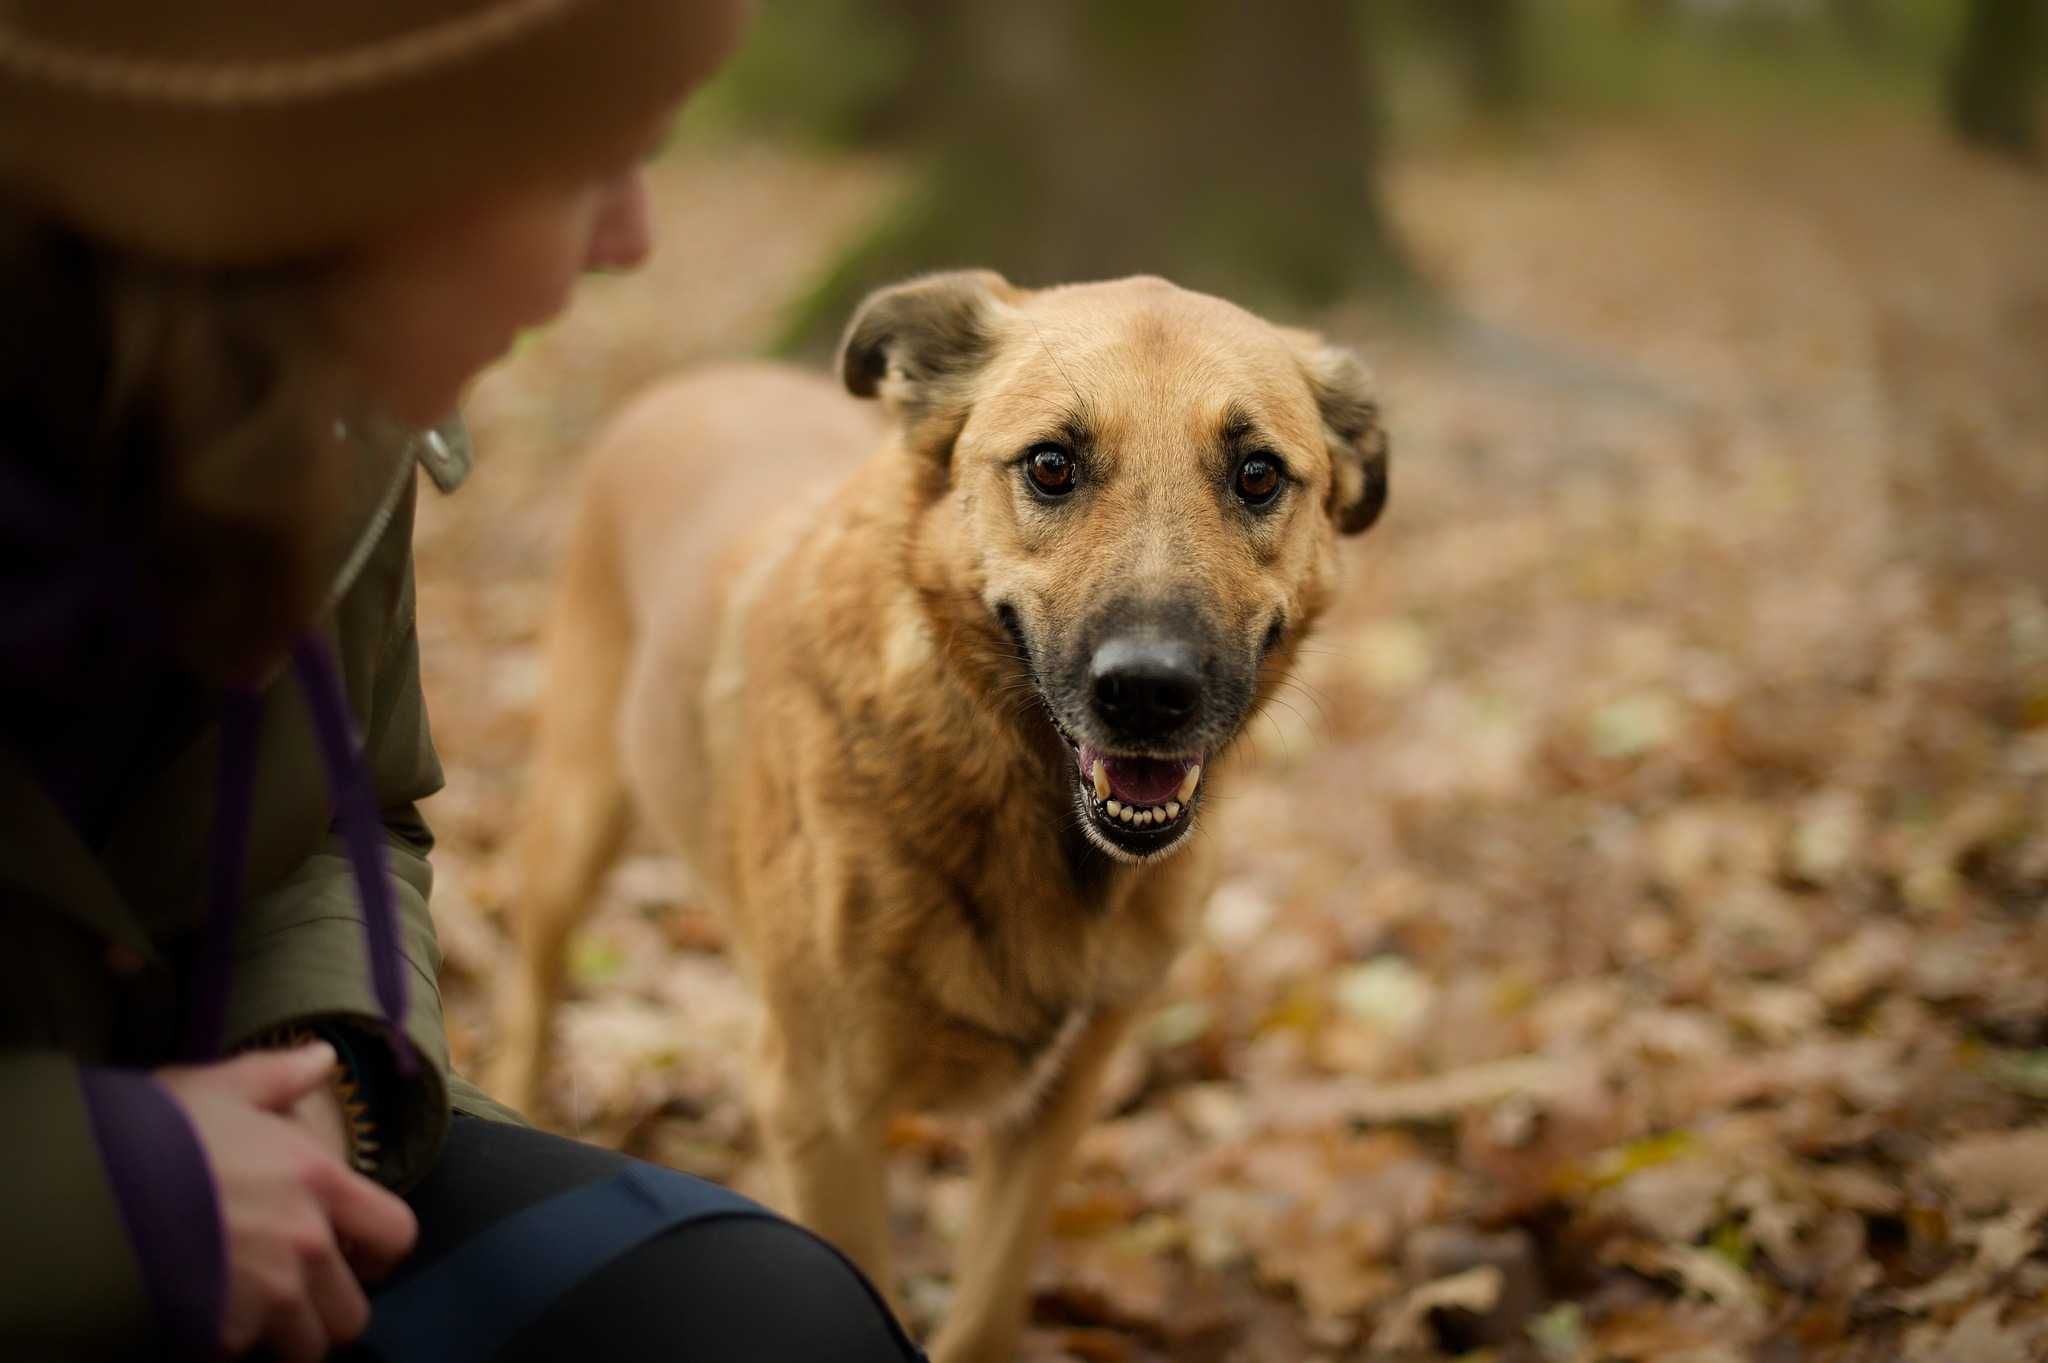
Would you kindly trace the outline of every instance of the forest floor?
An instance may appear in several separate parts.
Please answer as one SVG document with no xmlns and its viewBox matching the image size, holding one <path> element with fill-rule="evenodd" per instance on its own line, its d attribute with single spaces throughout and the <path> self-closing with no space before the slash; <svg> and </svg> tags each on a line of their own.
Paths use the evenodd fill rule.
<svg viewBox="0 0 2048 1363">
<path fill-rule="evenodd" d="M 1039 1264 L 1030 1360 L 1794 1360 L 2019 1363 L 2048 1354 L 2048 186 L 1899 123 L 1829 129 L 1570 131 L 1509 151 L 1443 151 L 1391 167 L 1387 191 L 1404 232 L 1457 320 L 1416 330 L 1357 307 L 1315 321 L 1364 350 L 1382 377 L 1396 460 L 1389 517 L 1347 553 L 1350 580 L 1282 705 L 1253 734 L 1261 760 L 1207 826 L 1227 867 L 1198 941 L 1115 1071 L 1103 1119 L 1085 1138 Z M 895 184 L 891 167 L 747 145 L 684 145 L 657 166 L 664 250 L 640 279 L 597 281 L 571 314 L 484 382 L 470 406 L 481 467 L 459 498 L 422 507 L 420 599 L 427 685 L 450 785 L 433 803 L 452 1044 L 461 1063 L 488 1053 L 510 830 L 539 686 L 537 634 L 584 437 L 628 392 L 677 365 L 746 352 Z M 578 942 L 549 1116 L 562 1128 L 760 1192 L 765 1175 L 740 1095 L 750 1004 L 684 871 L 643 834 Z M 965 1193 L 959 1132 L 933 1120 L 898 1124 L 890 1178 L 909 1310 L 922 1329 L 943 1309 Z"/>
</svg>

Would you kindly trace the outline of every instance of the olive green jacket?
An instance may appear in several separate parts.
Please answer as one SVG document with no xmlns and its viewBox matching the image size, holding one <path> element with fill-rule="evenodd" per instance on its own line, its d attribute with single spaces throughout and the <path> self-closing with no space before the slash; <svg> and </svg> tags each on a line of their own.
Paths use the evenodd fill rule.
<svg viewBox="0 0 2048 1363">
<path fill-rule="evenodd" d="M 182 983 L 204 915 L 219 743 L 217 729 L 200 723 L 183 747 L 129 790 L 103 845 L 88 846 L 17 755 L 0 743 L 0 1359 L 119 1359 L 151 1353 L 151 1308 L 87 1119 L 79 1078 L 81 1065 L 154 1066 L 173 1060 L 182 1025 Z M 383 1178 L 402 1190 L 436 1158 L 453 1107 L 506 1119 L 512 1115 L 449 1074 L 437 978 L 439 954 L 429 912 L 431 835 L 416 806 L 442 784 L 420 688 L 410 539 L 415 484 L 408 456 L 373 511 L 323 629 L 335 647 L 381 801 L 412 986 L 406 1028 L 423 1064 L 402 1086 Z M 288 678 L 269 688 L 262 718 L 245 898 L 236 924 L 226 1043 L 230 1050 L 282 1025 L 312 1021 L 382 1023 L 371 987 L 358 898 L 340 841 L 330 828 L 330 794 L 306 707 Z"/>
</svg>

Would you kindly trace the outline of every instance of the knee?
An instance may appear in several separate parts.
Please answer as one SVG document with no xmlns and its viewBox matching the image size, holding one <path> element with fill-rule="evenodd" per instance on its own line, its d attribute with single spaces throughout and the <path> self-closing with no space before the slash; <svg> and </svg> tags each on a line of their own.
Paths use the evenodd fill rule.
<svg viewBox="0 0 2048 1363">
<path fill-rule="evenodd" d="M 709 1223 L 697 1230 L 704 1243 L 681 1247 L 701 1263 L 706 1255 L 718 1259 L 720 1281 L 705 1302 L 705 1310 L 724 1319 L 715 1323 L 736 1341 L 759 1341 L 758 1358 L 837 1359 L 897 1363 L 912 1357 L 900 1337 L 900 1331 L 878 1291 L 848 1260 L 812 1233 L 780 1219 L 746 1218 Z"/>
<path fill-rule="evenodd" d="M 678 1359 L 769 1359 L 794 1363 L 909 1363 L 920 1358 L 875 1290 L 850 1262 L 810 1232 L 783 1220 L 765 1217 L 735 1217 L 690 1224 L 647 1244 L 596 1277 L 549 1325 L 576 1333 L 585 1345 L 626 1319 L 637 1346 L 654 1345 L 651 1355 L 616 1350 L 614 1357 Z"/>
</svg>

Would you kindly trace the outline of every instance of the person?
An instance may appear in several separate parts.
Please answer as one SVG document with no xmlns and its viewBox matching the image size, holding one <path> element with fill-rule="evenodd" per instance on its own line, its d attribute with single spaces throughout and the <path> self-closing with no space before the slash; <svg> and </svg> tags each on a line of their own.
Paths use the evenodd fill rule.
<svg viewBox="0 0 2048 1363">
<path fill-rule="evenodd" d="M 632 269 L 651 247 L 641 165 L 675 108 L 738 41 L 742 0 L 95 0 L 0 0 L 0 689 L 0 1358 L 29 1360 L 188 1357 L 459 1359 L 898 1359 L 919 1357 L 868 1283 L 830 1246 L 729 1193 L 526 1127 L 448 1071 L 429 907 L 431 835 L 417 805 L 442 784 L 419 685 L 410 540 L 418 461 L 446 491 L 466 473 L 467 453 L 449 418 L 467 381 L 526 329 L 559 312 L 584 271 Z"/>
</svg>

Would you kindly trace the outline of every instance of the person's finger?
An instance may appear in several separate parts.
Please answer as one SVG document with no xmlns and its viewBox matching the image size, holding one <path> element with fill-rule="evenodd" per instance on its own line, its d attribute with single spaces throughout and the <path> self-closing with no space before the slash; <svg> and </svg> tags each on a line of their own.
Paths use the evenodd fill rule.
<svg viewBox="0 0 2048 1363">
<path fill-rule="evenodd" d="M 312 1187 L 331 1220 L 337 1237 L 350 1245 L 350 1258 L 367 1280 L 378 1277 L 410 1252 L 419 1231 L 414 1213 L 404 1201 L 375 1182 L 336 1163 L 321 1165 Z"/>
<path fill-rule="evenodd" d="M 319 1317 L 305 1291 L 289 1293 L 273 1310 L 265 1323 L 264 1339 L 271 1345 L 277 1363 L 321 1363 L 328 1350 L 328 1341 Z"/>
<path fill-rule="evenodd" d="M 284 1114 L 301 1098 L 328 1081 L 337 1060 L 333 1048 L 327 1042 L 317 1042 L 287 1050 L 249 1052 L 203 1071 L 203 1081 L 227 1089 L 255 1107 Z"/>
<path fill-rule="evenodd" d="M 328 1339 L 336 1345 L 357 1339 L 369 1321 L 369 1305 L 354 1272 L 331 1241 L 322 1252 L 308 1259 L 305 1270 L 308 1295 Z"/>
<path fill-rule="evenodd" d="M 265 1315 L 257 1305 L 243 1296 L 231 1295 L 221 1324 L 220 1345 L 230 1358 L 239 1358 L 264 1338 Z"/>
</svg>

